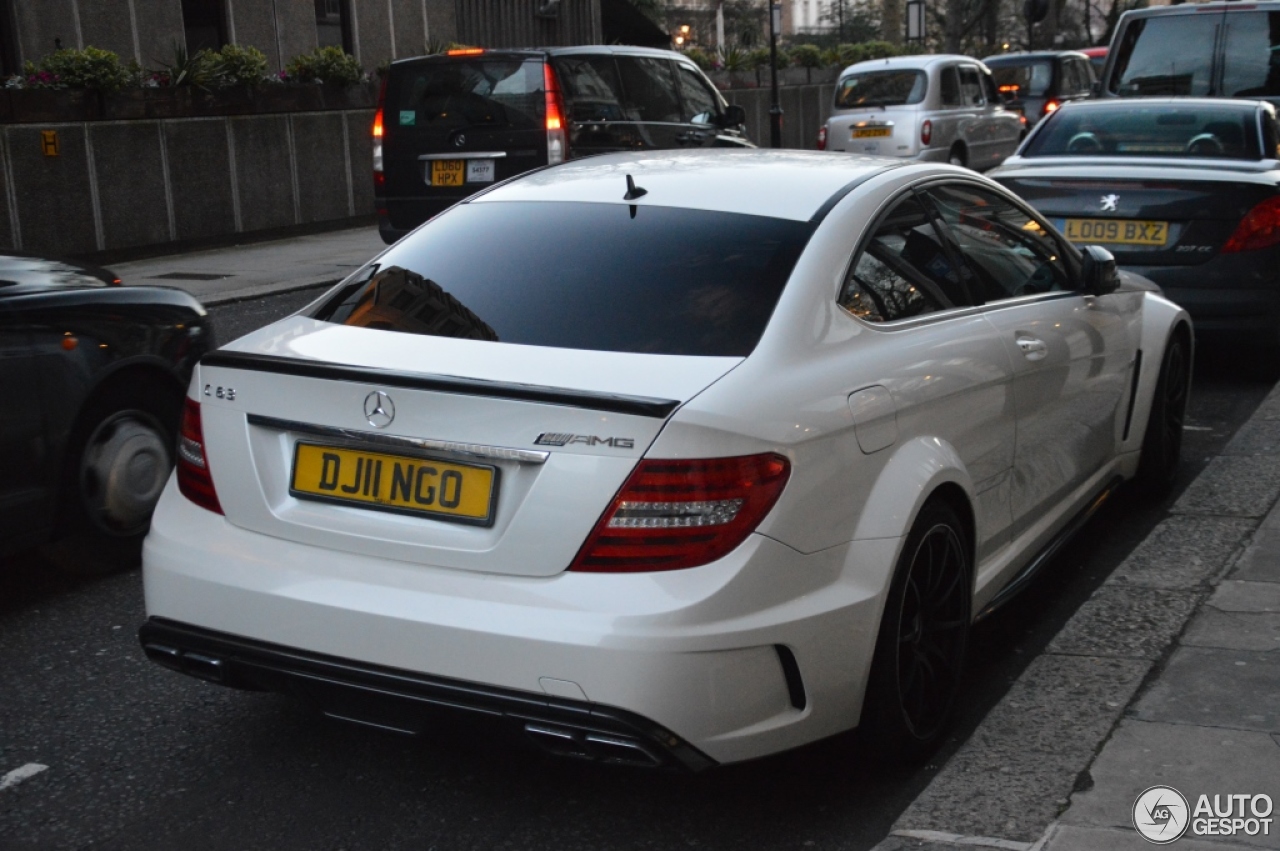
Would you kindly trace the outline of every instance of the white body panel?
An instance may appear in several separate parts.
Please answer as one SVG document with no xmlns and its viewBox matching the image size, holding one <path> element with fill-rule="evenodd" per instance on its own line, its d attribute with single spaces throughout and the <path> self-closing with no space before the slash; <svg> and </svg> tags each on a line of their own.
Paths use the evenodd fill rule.
<svg viewBox="0 0 1280 851">
<path fill-rule="evenodd" d="M 380 385 L 205 366 L 195 379 L 191 397 L 201 401 L 210 467 L 226 517 L 197 508 L 170 484 L 156 513 L 143 557 L 147 610 L 154 617 L 313 653 L 537 694 L 577 686 L 590 703 L 627 709 L 666 727 L 721 763 L 753 758 L 824 737 L 857 725 L 884 600 L 903 541 L 923 504 L 943 487 L 968 505 L 975 535 L 973 609 L 976 613 L 1109 483 L 1134 474 L 1165 343 L 1186 314 L 1153 292 L 1125 290 L 1099 298 L 1059 292 L 872 325 L 838 308 L 835 298 L 866 229 L 906 188 L 924 179 L 973 175 L 947 166 L 904 167 L 810 154 L 760 152 L 717 159 L 704 153 L 601 158 L 568 165 L 499 188 L 472 203 L 554 197 L 620 205 L 623 173 L 670 202 L 805 219 L 827 205 L 754 352 L 744 359 L 624 355 L 515 346 L 338 327 L 295 316 L 233 344 L 235 350 L 371 368 L 674 400 L 680 406 L 666 418 L 437 390 L 393 388 L 402 436 L 548 452 L 545 462 L 497 461 L 504 479 L 494 525 L 479 527 L 302 501 L 289 496 L 286 482 L 295 432 L 248 422 L 250 415 L 367 432 L 360 401 Z M 702 567 L 651 573 L 594 575 L 565 569 L 638 459 L 718 458 L 776 452 L 791 461 L 790 478 L 776 505 L 737 549 Z M 634 445 L 535 446 L 541 432 L 625 435 Z M 792 705 L 776 646 L 793 652 L 808 699 L 802 710 Z M 1014 340 L 1023 331 L 1047 341 L 1050 358 L 1029 363 Z M 235 402 L 201 396 L 203 384 L 237 386 Z M 1144 354 L 1134 396 L 1132 370 L 1138 348 Z M 714 179 L 689 166 L 715 162 Z"/>
</svg>

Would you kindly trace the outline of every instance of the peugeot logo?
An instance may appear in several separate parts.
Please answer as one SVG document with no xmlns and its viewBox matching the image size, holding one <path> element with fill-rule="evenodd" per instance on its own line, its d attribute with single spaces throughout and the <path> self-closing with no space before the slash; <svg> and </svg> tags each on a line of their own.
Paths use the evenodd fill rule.
<svg viewBox="0 0 1280 851">
<path fill-rule="evenodd" d="M 1120 197 L 1116 194 L 1109 194 L 1101 197 L 1100 202 L 1102 212 L 1117 211 L 1117 205 Z"/>
<path fill-rule="evenodd" d="M 365 399 L 363 408 L 366 419 L 370 425 L 376 428 L 386 428 L 395 418 L 395 406 L 390 397 L 384 391 L 375 391 L 368 394 Z"/>
<path fill-rule="evenodd" d="M 460 133 L 454 137 L 454 145 L 457 147 L 462 147 L 466 142 L 466 137 L 464 133 Z"/>
</svg>

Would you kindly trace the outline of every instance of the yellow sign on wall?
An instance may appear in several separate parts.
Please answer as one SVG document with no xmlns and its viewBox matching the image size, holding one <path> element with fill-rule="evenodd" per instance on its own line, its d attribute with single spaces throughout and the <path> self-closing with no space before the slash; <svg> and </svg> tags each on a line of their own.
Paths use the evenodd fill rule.
<svg viewBox="0 0 1280 851">
<path fill-rule="evenodd" d="M 60 155 L 60 150 L 58 134 L 56 130 L 43 130 L 41 133 L 41 141 L 43 153 L 47 157 L 56 157 Z"/>
</svg>

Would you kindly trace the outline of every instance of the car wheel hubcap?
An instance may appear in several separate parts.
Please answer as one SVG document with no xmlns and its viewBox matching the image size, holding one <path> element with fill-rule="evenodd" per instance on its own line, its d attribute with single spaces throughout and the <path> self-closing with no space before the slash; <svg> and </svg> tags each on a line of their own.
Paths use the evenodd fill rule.
<svg viewBox="0 0 1280 851">
<path fill-rule="evenodd" d="M 913 556 L 904 591 L 898 638 L 898 689 L 903 716 L 911 732 L 920 739 L 926 739 L 935 734 L 945 722 L 959 682 L 964 652 L 964 639 L 968 624 L 968 608 L 963 549 L 957 532 L 948 525 L 938 524 L 925 535 Z"/>
<path fill-rule="evenodd" d="M 89 515 L 100 528 L 113 535 L 126 536 L 136 534 L 144 529 L 164 487 L 171 466 L 170 455 L 161 429 L 144 414 L 130 411 L 118 413 L 100 424 L 90 437 L 83 456 L 80 471 L 80 490 Z"/>
</svg>

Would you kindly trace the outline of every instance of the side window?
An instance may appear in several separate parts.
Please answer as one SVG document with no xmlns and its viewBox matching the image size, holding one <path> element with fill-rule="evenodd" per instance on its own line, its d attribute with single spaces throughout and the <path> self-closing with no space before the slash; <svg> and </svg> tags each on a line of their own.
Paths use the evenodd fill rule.
<svg viewBox="0 0 1280 851">
<path fill-rule="evenodd" d="M 984 104 L 984 98 L 977 68 L 969 65 L 963 65 L 958 67 L 960 82 L 961 101 L 964 106 L 980 106 Z"/>
<path fill-rule="evenodd" d="M 686 122 L 701 124 L 712 124 L 719 112 L 718 100 L 709 89 L 699 73 L 690 67 L 677 63 L 676 67 L 679 80 L 683 109 L 682 119 Z"/>
<path fill-rule="evenodd" d="M 967 294 L 959 283 L 949 252 L 942 243 L 934 223 L 914 195 L 906 195 L 881 219 L 855 259 L 839 295 L 838 304 L 855 316 L 871 322 L 892 321 L 968 304 Z"/>
<path fill-rule="evenodd" d="M 942 107 L 956 107 L 963 106 L 955 66 L 943 68 L 940 72 L 941 94 Z"/>
<path fill-rule="evenodd" d="M 1076 66 L 1080 83 L 1080 93 L 1085 94 L 1090 94 L 1096 77 L 1094 73 L 1093 67 L 1087 60 L 1077 59 L 1073 61 Z"/>
<path fill-rule="evenodd" d="M 669 61 L 647 57 L 617 56 L 616 60 L 625 95 L 624 112 L 627 120 L 645 122 L 680 123 L 681 111 L 675 93 L 675 82 L 672 76 Z"/>
<path fill-rule="evenodd" d="M 941 218 L 960 249 L 970 272 L 970 285 L 985 302 L 1039 293 L 1072 289 L 1072 276 L 1062 246 L 1054 235 L 1041 226 L 1037 219 L 1025 210 L 993 192 L 967 183 L 953 183 L 929 188 L 928 194 L 937 206 Z"/>
<path fill-rule="evenodd" d="M 1002 100 L 999 95 L 994 81 L 991 74 L 986 72 L 981 72 L 980 75 L 984 93 L 987 103 L 996 106 L 1002 104 Z"/>
<path fill-rule="evenodd" d="M 606 56 L 566 56 L 555 59 L 555 70 L 564 88 L 570 118 L 575 121 L 620 121 L 624 119 L 622 90 L 613 58 Z"/>
</svg>

